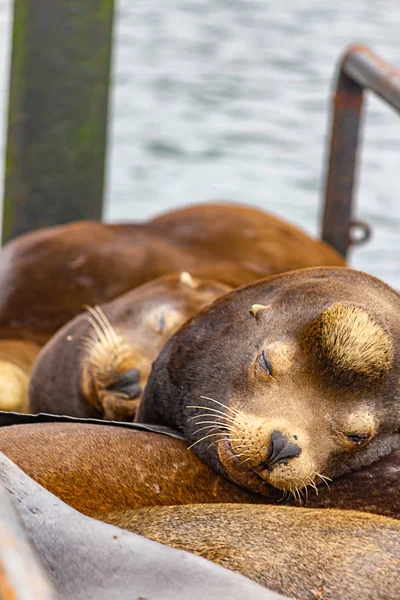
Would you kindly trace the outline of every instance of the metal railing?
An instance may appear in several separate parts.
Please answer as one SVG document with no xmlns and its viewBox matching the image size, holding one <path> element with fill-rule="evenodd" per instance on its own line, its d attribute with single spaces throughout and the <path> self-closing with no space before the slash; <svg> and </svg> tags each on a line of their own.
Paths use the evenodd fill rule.
<svg viewBox="0 0 400 600">
<path fill-rule="evenodd" d="M 365 92 L 370 90 L 395 109 L 400 112 L 400 72 L 381 59 L 366 47 L 361 45 L 352 45 L 346 51 L 339 64 L 339 74 L 333 100 L 333 113 L 329 157 L 329 164 L 325 192 L 325 202 L 322 226 L 322 239 L 333 247 L 345 257 L 350 246 L 365 242 L 370 236 L 370 229 L 367 223 L 353 220 L 353 193 L 356 174 L 360 124 L 362 120 L 362 111 Z M 356 239 L 353 232 L 355 228 L 359 228 L 363 231 L 360 238 Z"/>
</svg>

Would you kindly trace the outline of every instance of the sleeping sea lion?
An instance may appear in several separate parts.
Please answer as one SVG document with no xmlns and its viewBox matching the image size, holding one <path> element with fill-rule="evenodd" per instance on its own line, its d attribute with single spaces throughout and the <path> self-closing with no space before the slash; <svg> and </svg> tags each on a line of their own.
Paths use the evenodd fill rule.
<svg viewBox="0 0 400 600">
<path fill-rule="evenodd" d="M 143 506 L 209 503 L 278 503 L 299 502 L 297 498 L 283 498 L 282 492 L 270 486 L 270 496 L 259 495 L 239 487 L 218 475 L 200 460 L 184 441 L 165 435 L 112 426 L 75 423 L 39 423 L 0 427 L 0 450 L 45 488 L 82 513 L 104 520 L 110 513 L 119 513 Z M 302 506 L 356 509 L 380 514 L 400 519 L 400 451 L 396 451 L 369 466 L 342 476 L 327 486 L 320 487 L 317 492 L 310 488 L 302 500 Z"/>
<path fill-rule="evenodd" d="M 269 485 L 293 493 L 370 464 L 400 446 L 400 411 L 399 390 L 400 368 L 400 294 L 374 276 L 344 268 L 318 268 L 295 271 L 266 279 L 226 294 L 181 327 L 164 346 L 153 366 L 136 418 L 138 422 L 165 424 L 184 433 L 185 437 L 201 458 L 219 474 L 253 491 L 269 494 Z"/>
<path fill-rule="evenodd" d="M 193 278 L 187 271 L 177 275 L 166 276 L 153 280 L 126 293 L 101 307 L 90 308 L 86 314 L 81 314 L 56 333 L 41 351 L 32 374 L 29 391 L 29 402 L 31 413 L 43 412 L 81 417 L 103 417 L 110 420 L 132 420 L 139 402 L 153 362 L 166 340 L 191 316 L 231 288 L 215 281 Z"/>
<path fill-rule="evenodd" d="M 398 598 L 400 594 L 400 522 L 389 518 L 353 511 L 325 510 L 239 504 L 212 505 L 150 507 L 108 516 L 108 522 L 158 542 L 196 554 L 243 575 L 275 591 L 300 600 L 352 600 L 359 598 L 366 600 L 386 600 Z"/>
<path fill-rule="evenodd" d="M 330 247 L 322 242 L 313 240 L 296 228 L 263 211 L 240 205 L 222 204 L 203 204 L 170 213 L 141 224 L 106 224 L 90 221 L 83 221 L 42 229 L 22 235 L 6 244 L 0 252 L 0 337 L 26 339 L 43 344 L 62 326 L 82 311 L 84 305 L 102 304 L 150 280 L 166 274 L 209 267 L 224 263 L 224 267 L 219 269 L 220 281 L 229 285 L 240 285 L 276 273 L 302 267 L 325 265 L 344 265 L 344 259 Z"/>
</svg>

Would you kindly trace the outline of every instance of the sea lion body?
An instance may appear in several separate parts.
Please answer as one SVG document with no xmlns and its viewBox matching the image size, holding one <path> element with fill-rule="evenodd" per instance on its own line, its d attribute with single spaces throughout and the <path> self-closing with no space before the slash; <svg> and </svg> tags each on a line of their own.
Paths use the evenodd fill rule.
<svg viewBox="0 0 400 600">
<path fill-rule="evenodd" d="M 364 273 L 342 268 L 320 268 L 295 271 L 263 280 L 226 294 L 189 321 L 166 343 L 154 364 L 136 418 L 140 422 L 165 424 L 182 431 L 202 459 L 220 474 L 245 487 L 261 493 L 270 485 L 298 495 L 299 491 L 370 464 L 400 446 L 400 404 L 398 400 L 400 373 L 400 295 L 381 281 Z"/>
<path fill-rule="evenodd" d="M 43 344 L 62 326 L 82 311 L 84 305 L 92 305 L 104 303 L 145 282 L 171 271 L 180 271 L 192 266 L 201 266 L 193 257 L 150 232 L 140 225 L 110 225 L 89 221 L 79 221 L 73 223 L 42 229 L 22 235 L 6 244 L 0 252 L 0 337 L 19 337 Z"/>
<path fill-rule="evenodd" d="M 132 420 L 139 402 L 153 362 L 166 340 L 191 316 L 232 288 L 221 283 L 191 277 L 190 273 L 184 272 L 179 275 L 170 275 L 155 279 L 126 293 L 110 302 L 79 315 L 55 334 L 40 353 L 31 378 L 29 393 L 30 410 L 34 413 L 43 412 L 81 417 L 105 418 L 111 420 Z"/>
<path fill-rule="evenodd" d="M 222 204 L 207 204 L 176 211 L 142 224 L 106 224 L 90 221 L 81 221 L 40 230 L 22 235 L 6 244 L 0 252 L 0 337 L 27 339 L 43 344 L 62 326 L 82 311 L 84 305 L 102 304 L 150 280 L 169 273 L 214 267 L 218 263 L 223 263 L 218 280 L 229 285 L 240 285 L 267 275 L 295 268 L 313 265 L 344 265 L 344 259 L 325 243 L 315 241 L 295 228 L 262 211 L 238 205 Z"/>
<path fill-rule="evenodd" d="M 207 203 L 170 211 L 149 221 L 150 230 L 160 236 L 167 236 L 179 243 L 179 247 L 193 253 L 209 253 L 220 261 L 227 260 L 240 263 L 251 270 L 258 270 L 258 278 L 301 268 L 320 266 L 345 266 L 345 260 L 327 244 L 313 239 L 298 228 L 278 218 L 267 212 L 243 205 L 227 203 Z"/>
<path fill-rule="evenodd" d="M 27 412 L 28 408 L 28 393 L 29 381 L 34 362 L 40 350 L 40 346 L 31 342 L 22 340 L 0 340 L 0 410 L 20 412 Z"/>
<path fill-rule="evenodd" d="M 233 600 L 287 600 L 243 577 L 204 559 L 152 541 L 137 535 L 83 515 L 61 501 L 30 478 L 5 456 L 0 453 L 0 531 L 3 524 L 9 532 L 12 523 L 7 506 L 7 501 L 10 497 L 23 527 L 16 532 L 18 539 L 1 537 L 0 564 L 3 556 L 6 564 L 2 572 L 1 582 L 2 598 L 21 598 L 39 600 L 51 600 L 36 578 L 33 587 L 25 587 L 28 564 L 21 565 L 15 555 L 21 548 L 21 535 L 31 542 L 43 563 L 50 580 L 58 588 L 57 600 L 138 600 L 142 598 L 172 600 L 218 600 L 225 595 Z M 18 582 L 14 589 L 10 591 L 8 573 Z M 19 574 L 20 565 L 26 570 Z M 4 503 L 4 492 L 9 495 Z"/>
<path fill-rule="evenodd" d="M 287 507 L 228 504 L 224 505 L 198 505 L 143 508 L 123 514 L 109 515 L 109 522 L 159 542 L 194 553 L 241 574 L 275 591 L 300 600 L 307 600 L 311 598 L 351 600 L 362 598 L 366 600 L 386 600 L 397 598 L 400 593 L 400 523 L 390 518 L 351 511 L 304 509 Z"/>
<path fill-rule="evenodd" d="M 111 426 L 71 423 L 44 423 L 0 427 L 0 450 L 42 486 L 82 513 L 101 519 L 112 513 L 121 513 L 143 506 L 233 502 L 246 503 L 298 503 L 298 499 L 282 498 L 282 492 L 270 486 L 270 497 L 258 495 L 237 486 L 218 475 L 200 460 L 184 441 L 164 435 Z M 320 486 L 318 496 L 312 488 L 302 500 L 303 506 L 354 509 L 372 512 L 400 519 L 400 450 L 369 466 L 336 479 L 329 487 Z"/>
<path fill-rule="evenodd" d="M 217 475 L 210 469 L 192 452 L 187 450 L 187 445 L 184 441 L 163 435 L 110 426 L 68 423 L 45 423 L 0 427 L 0 450 L 38 483 L 83 514 L 100 518 L 103 513 L 127 510 L 143 506 L 215 502 L 252 502 L 252 495 Z M 264 501 L 254 495 L 254 502 Z"/>
</svg>

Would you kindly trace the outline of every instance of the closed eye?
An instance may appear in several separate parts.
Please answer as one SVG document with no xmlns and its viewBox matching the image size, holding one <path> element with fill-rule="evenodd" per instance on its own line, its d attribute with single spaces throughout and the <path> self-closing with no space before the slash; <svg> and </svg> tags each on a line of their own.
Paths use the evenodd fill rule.
<svg viewBox="0 0 400 600">
<path fill-rule="evenodd" d="M 369 440 L 371 436 L 368 434 L 360 434 L 350 433 L 348 434 L 344 434 L 345 436 L 348 440 L 356 445 L 361 445 L 368 441 Z"/>
<path fill-rule="evenodd" d="M 268 375 L 272 375 L 272 367 L 266 355 L 264 349 L 260 354 L 258 360 L 260 365 L 263 369 Z"/>
</svg>

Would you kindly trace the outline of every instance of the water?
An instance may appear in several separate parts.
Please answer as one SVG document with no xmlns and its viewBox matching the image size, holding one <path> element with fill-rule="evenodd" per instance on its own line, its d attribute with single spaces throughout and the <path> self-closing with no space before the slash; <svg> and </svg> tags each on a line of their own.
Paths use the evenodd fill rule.
<svg viewBox="0 0 400 600">
<path fill-rule="evenodd" d="M 117 11 L 107 169 L 106 220 L 140 220 L 173 207 L 211 199 L 224 199 L 245 202 L 271 211 L 315 235 L 319 232 L 330 92 L 335 65 L 343 49 L 351 42 L 363 43 L 400 69 L 400 3 L 396 0 L 338 0 L 334 3 L 320 0 L 222 0 L 120 0 Z M 369 221 L 374 227 L 374 239 L 361 250 L 356 249 L 351 257 L 351 265 L 372 273 L 400 288 L 400 265 L 396 259 L 400 246 L 400 206 L 398 176 L 400 153 L 400 118 L 386 106 L 371 97 L 368 107 L 357 198 L 357 216 Z M 4 110 L 11 6 L 9 0 L 0 0 L 0 130 L 4 131 Z"/>
</svg>

